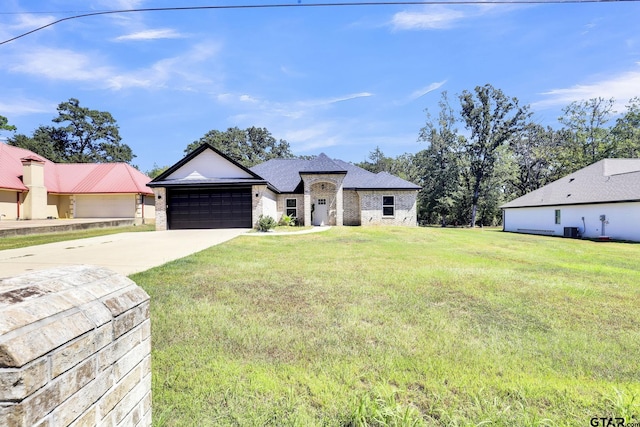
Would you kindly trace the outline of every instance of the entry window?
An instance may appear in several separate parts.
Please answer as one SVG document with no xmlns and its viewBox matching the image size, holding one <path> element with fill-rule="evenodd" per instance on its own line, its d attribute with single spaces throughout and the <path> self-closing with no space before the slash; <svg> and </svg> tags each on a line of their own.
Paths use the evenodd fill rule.
<svg viewBox="0 0 640 427">
<path fill-rule="evenodd" d="M 318 199 L 318 205 L 326 205 L 326 199 Z"/>
<path fill-rule="evenodd" d="M 395 197 L 393 196 L 383 196 L 383 216 L 394 216 L 395 212 Z"/>
<path fill-rule="evenodd" d="M 293 218 L 297 218 L 297 199 L 286 199 L 286 215 Z"/>
<path fill-rule="evenodd" d="M 557 209 L 556 211 L 555 209 L 555 224 L 561 224 L 561 210 Z"/>
</svg>

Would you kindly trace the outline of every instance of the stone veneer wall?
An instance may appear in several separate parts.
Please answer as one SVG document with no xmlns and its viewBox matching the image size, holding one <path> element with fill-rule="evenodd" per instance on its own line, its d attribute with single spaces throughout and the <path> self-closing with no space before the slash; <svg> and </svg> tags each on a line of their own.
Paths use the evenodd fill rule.
<svg viewBox="0 0 640 427">
<path fill-rule="evenodd" d="M 36 272 L 0 280 L 0 426 L 48 427 L 69 426 L 151 426 L 151 337 L 149 313 L 149 296 L 130 279 L 106 269 L 87 266 L 74 266 Z"/>
<path fill-rule="evenodd" d="M 157 231 L 166 231 L 168 226 L 167 221 L 167 199 L 166 201 L 167 193 L 166 188 L 162 187 L 158 187 L 153 189 L 155 197 L 155 227 Z"/>
</svg>

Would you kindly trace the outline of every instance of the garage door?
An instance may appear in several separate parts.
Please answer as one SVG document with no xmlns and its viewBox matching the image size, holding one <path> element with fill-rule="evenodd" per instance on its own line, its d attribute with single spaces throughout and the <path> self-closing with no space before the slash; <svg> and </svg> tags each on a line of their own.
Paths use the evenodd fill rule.
<svg viewBox="0 0 640 427">
<path fill-rule="evenodd" d="M 75 212 L 74 216 L 77 218 L 134 218 L 136 211 L 136 196 L 131 194 L 127 195 L 110 195 L 105 194 L 101 195 L 76 195 Z"/>
<path fill-rule="evenodd" d="M 171 189 L 168 195 L 168 220 L 170 229 L 200 229 L 223 228 L 252 228 L 252 208 L 251 189 L 228 189 L 224 190 L 216 189 Z"/>
</svg>

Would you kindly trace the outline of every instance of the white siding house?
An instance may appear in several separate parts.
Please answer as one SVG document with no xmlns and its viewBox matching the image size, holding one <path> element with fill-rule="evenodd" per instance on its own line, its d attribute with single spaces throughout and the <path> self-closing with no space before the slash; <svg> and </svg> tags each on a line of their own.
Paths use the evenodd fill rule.
<svg viewBox="0 0 640 427">
<path fill-rule="evenodd" d="M 504 231 L 534 234 L 590 238 L 606 238 L 618 240 L 640 241 L 640 159 L 606 159 L 584 168 L 510 202 L 502 206 Z"/>
</svg>

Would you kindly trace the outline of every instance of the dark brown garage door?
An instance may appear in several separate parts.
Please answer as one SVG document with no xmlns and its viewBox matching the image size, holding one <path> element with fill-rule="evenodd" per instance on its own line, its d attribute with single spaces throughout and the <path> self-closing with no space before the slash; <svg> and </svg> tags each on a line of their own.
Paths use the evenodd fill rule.
<svg viewBox="0 0 640 427">
<path fill-rule="evenodd" d="M 234 228 L 252 228 L 252 210 L 251 189 L 170 189 L 168 199 L 168 220 L 170 229 L 201 229 Z"/>
</svg>

